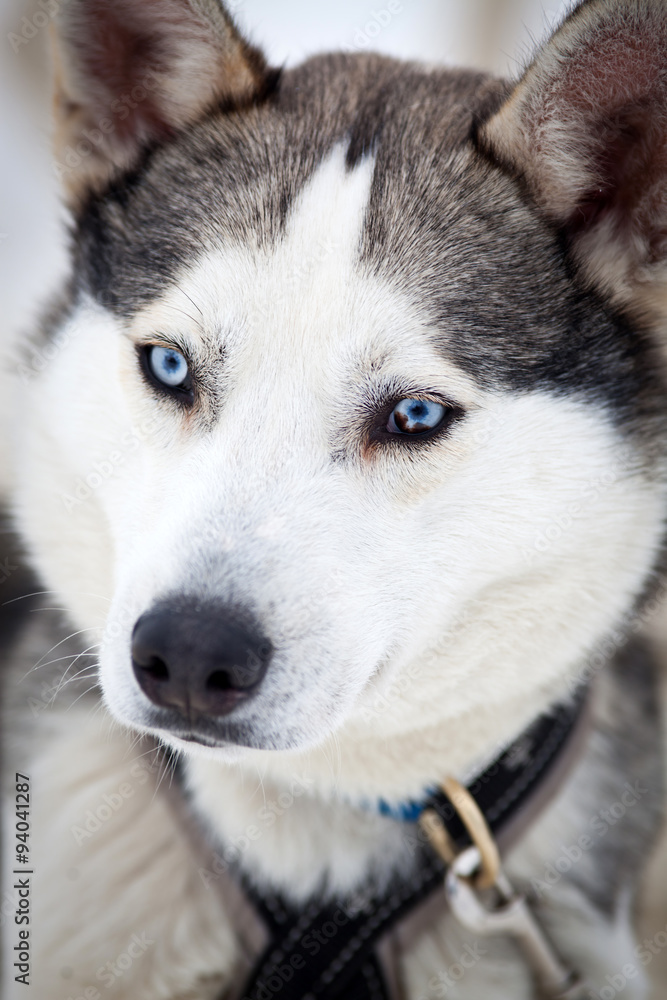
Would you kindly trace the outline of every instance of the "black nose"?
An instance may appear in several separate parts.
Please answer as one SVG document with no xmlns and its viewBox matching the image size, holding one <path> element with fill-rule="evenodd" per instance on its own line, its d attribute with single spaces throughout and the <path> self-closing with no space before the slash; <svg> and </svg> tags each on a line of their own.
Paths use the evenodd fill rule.
<svg viewBox="0 0 667 1000">
<path fill-rule="evenodd" d="M 156 705 L 177 710 L 192 722 L 200 716 L 226 716 L 255 692 L 265 673 L 272 654 L 272 646 L 246 618 L 226 607 L 212 603 L 200 604 L 175 601 L 162 603 L 143 615 L 136 624 L 132 640 L 132 654 L 134 673 L 143 692 Z"/>
</svg>

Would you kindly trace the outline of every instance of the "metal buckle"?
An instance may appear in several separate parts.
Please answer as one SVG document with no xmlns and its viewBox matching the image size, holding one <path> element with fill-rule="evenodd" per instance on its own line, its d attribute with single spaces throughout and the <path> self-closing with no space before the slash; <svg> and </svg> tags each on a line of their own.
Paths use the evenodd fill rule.
<svg viewBox="0 0 667 1000">
<path fill-rule="evenodd" d="M 532 912 L 524 896 L 517 894 L 501 867 L 497 845 L 481 811 L 470 793 L 453 778 L 447 778 L 442 787 L 467 829 L 474 845 L 458 853 L 441 820 L 433 810 L 426 811 L 420 821 L 432 844 L 448 865 L 445 881 L 446 895 L 453 914 L 464 927 L 481 936 L 508 935 L 515 940 L 544 995 L 551 1000 L 579 1000 L 584 997 L 583 985 L 576 975 L 563 964 Z M 496 900 L 490 904 L 480 898 L 479 892 L 492 889 Z"/>
</svg>

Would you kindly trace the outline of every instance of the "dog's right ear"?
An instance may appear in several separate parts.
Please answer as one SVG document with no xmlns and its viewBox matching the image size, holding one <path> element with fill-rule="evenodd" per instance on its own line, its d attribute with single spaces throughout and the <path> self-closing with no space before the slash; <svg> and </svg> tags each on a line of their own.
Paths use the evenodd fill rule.
<svg viewBox="0 0 667 1000">
<path fill-rule="evenodd" d="M 55 63 L 56 169 L 63 182 L 70 202 L 77 204 L 89 191 L 101 188 L 118 173 L 135 165 L 144 149 L 166 139 L 200 119 L 214 107 L 238 108 L 263 98 L 275 84 L 278 74 L 267 67 L 264 57 L 243 39 L 219 0 L 68 0 L 55 20 Z"/>
</svg>

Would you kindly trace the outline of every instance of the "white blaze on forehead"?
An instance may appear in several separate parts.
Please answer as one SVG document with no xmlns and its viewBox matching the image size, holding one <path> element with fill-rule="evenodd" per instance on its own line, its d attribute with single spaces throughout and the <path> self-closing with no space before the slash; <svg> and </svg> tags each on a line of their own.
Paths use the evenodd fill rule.
<svg viewBox="0 0 667 1000">
<path fill-rule="evenodd" d="M 251 283 L 245 286 L 243 307 L 256 347 L 267 353 L 276 347 L 275 336 L 279 329 L 281 335 L 280 350 L 286 369 L 290 358 L 298 361 L 306 347 L 319 349 L 323 340 L 338 339 L 348 332 L 364 223 L 373 178 L 374 160 L 368 156 L 353 170 L 346 169 L 344 148 L 338 145 L 320 166 L 291 206 L 284 233 L 267 257 L 255 257 L 253 263 L 256 273 Z M 222 253 L 228 268 L 229 259 L 225 248 Z"/>
<path fill-rule="evenodd" d="M 323 281 L 333 294 L 343 297 L 347 286 L 340 281 L 355 270 L 358 260 L 365 217 L 370 196 L 374 167 L 373 157 L 364 158 L 353 170 L 346 167 L 344 147 L 337 146 L 318 168 L 291 205 L 283 232 L 266 253 L 253 249 L 253 234 L 249 232 L 246 244 L 234 246 L 225 241 L 218 251 L 208 252 L 188 269 L 185 279 L 191 287 L 194 283 L 206 301 L 215 298 L 224 311 L 238 304 L 237 293 L 244 295 L 243 309 L 250 312 L 250 322 L 257 319 L 253 306 L 263 311 L 267 319 L 275 319 L 289 300 L 292 305 L 295 293 L 305 307 L 315 281 L 321 297 Z M 239 282 L 220 281 L 221 274 L 227 276 L 236 273 Z"/>
<path fill-rule="evenodd" d="M 250 281 L 239 283 L 240 294 L 244 296 L 240 308 L 253 335 L 254 346 L 266 356 L 276 349 L 276 334 L 280 333 L 281 361 L 300 360 L 306 348 L 321 357 L 322 340 L 349 335 L 352 301 L 355 297 L 360 246 L 373 177 L 374 161 L 368 156 L 353 170 L 346 169 L 344 148 L 339 146 L 322 163 L 291 206 L 284 233 L 267 255 L 252 255 Z M 236 263 L 225 246 L 217 259 L 209 262 L 211 267 L 228 269 Z M 230 347 L 234 342 L 234 331 L 230 329 Z M 219 303 L 225 309 L 227 302 Z"/>
<path fill-rule="evenodd" d="M 366 211 L 369 201 L 374 169 L 374 158 L 367 156 L 353 169 L 348 169 L 345 162 L 346 153 L 344 147 L 337 145 L 327 159 L 321 164 L 295 201 L 287 220 L 285 240 L 281 242 L 278 255 L 283 263 L 291 262 L 294 268 L 294 276 L 305 275 L 311 262 L 313 271 L 322 263 L 323 251 L 328 250 L 332 256 L 351 265 L 358 256 Z"/>
</svg>

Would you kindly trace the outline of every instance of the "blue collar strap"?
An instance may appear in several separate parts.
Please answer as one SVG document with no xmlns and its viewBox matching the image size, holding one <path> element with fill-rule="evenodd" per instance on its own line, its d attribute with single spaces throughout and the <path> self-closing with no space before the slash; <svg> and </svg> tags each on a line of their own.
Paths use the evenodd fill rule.
<svg viewBox="0 0 667 1000">
<path fill-rule="evenodd" d="M 418 821 L 430 799 L 437 793 L 437 788 L 433 787 L 426 792 L 423 799 L 419 801 L 410 800 L 394 805 L 382 799 L 378 801 L 377 808 L 381 815 L 399 821 L 410 823 L 414 823 Z"/>
</svg>

